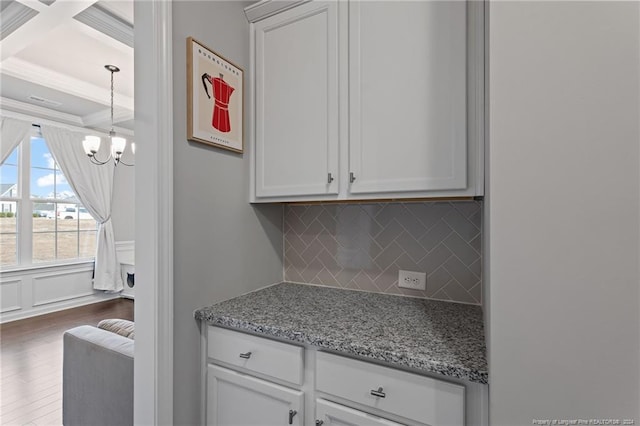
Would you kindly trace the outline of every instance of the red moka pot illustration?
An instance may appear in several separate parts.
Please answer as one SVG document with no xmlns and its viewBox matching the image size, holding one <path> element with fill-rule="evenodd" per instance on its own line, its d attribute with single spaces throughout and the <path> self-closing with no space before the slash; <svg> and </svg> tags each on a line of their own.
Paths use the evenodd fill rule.
<svg viewBox="0 0 640 426">
<path fill-rule="evenodd" d="M 219 77 L 213 78 L 208 74 L 206 72 L 202 77 L 203 86 L 208 98 L 211 99 L 207 86 L 207 82 L 211 83 L 214 100 L 212 122 L 212 126 L 220 132 L 227 133 L 231 131 L 231 126 L 228 108 L 231 96 L 235 89 L 226 82 L 225 83 L 223 74 L 219 74 Z"/>
</svg>

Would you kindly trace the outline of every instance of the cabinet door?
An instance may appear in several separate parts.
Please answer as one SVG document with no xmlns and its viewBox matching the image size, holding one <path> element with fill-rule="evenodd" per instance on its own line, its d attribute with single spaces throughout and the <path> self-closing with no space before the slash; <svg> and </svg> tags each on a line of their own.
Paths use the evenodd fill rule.
<svg viewBox="0 0 640 426">
<path fill-rule="evenodd" d="M 294 390 L 213 365 L 208 365 L 207 424 L 217 426 L 281 426 L 290 424 L 302 426 L 304 417 L 303 392 Z M 289 421 L 291 409 L 296 412 Z"/>
<path fill-rule="evenodd" d="M 390 421 L 361 411 L 336 404 L 320 399 L 316 399 L 316 425 L 320 426 L 402 426 L 401 424 Z"/>
<path fill-rule="evenodd" d="M 339 100 L 338 95 L 338 6 L 336 2 L 311 2 L 288 10 L 254 24 L 255 50 L 255 126 L 256 172 L 255 176 L 256 196 L 262 197 L 338 194 L 338 137 Z"/>
<path fill-rule="evenodd" d="M 349 5 L 349 54 L 350 150 L 349 167 L 354 179 L 350 187 L 350 193 L 394 192 L 466 189 L 467 185 L 466 54 L 466 1 L 374 2 L 351 1 Z"/>
</svg>

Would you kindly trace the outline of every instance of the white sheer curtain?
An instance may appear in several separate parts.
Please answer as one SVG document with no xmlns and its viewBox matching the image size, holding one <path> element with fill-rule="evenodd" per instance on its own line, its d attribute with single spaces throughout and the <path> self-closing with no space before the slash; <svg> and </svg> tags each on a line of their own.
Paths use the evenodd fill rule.
<svg viewBox="0 0 640 426">
<path fill-rule="evenodd" d="M 51 152 L 78 198 L 91 214 L 99 223 L 97 242 L 94 285 L 95 290 L 118 291 L 123 290 L 123 284 L 120 274 L 120 266 L 117 260 L 113 227 L 111 219 L 114 165 L 110 162 L 101 166 L 91 164 L 82 147 L 82 140 L 85 135 L 65 129 L 45 125 L 41 125 L 42 134 Z"/>
<path fill-rule="evenodd" d="M 4 162 L 15 148 L 26 136 L 29 132 L 32 126 L 32 123 L 25 121 L 7 117 L 0 117 L 0 164 Z"/>
</svg>

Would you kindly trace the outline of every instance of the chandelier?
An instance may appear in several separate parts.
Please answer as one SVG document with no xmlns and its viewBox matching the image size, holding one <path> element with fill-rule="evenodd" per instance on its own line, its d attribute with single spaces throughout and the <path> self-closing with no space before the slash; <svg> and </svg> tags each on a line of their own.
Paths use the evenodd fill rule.
<svg viewBox="0 0 640 426">
<path fill-rule="evenodd" d="M 92 163 L 98 165 L 106 165 L 109 161 L 113 161 L 116 166 L 120 164 L 127 166 L 133 166 L 133 164 L 126 164 L 121 158 L 126 146 L 126 138 L 116 136 L 113 125 L 114 106 L 113 102 L 114 94 L 114 73 L 121 71 L 116 65 L 105 65 L 104 67 L 111 73 L 110 104 L 110 109 L 111 129 L 109 133 L 111 148 L 109 155 L 104 161 L 99 160 L 96 156 L 100 148 L 101 140 L 100 136 L 85 136 L 83 143 L 83 148 Z M 131 143 L 131 147 L 132 153 L 135 154 L 135 143 Z"/>
</svg>

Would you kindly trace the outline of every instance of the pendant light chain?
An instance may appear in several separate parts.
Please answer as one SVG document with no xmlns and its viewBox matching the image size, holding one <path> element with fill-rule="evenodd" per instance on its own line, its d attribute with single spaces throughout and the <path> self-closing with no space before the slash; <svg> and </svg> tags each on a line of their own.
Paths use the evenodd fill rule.
<svg viewBox="0 0 640 426">
<path fill-rule="evenodd" d="M 111 73 L 111 95 L 110 93 L 111 99 L 110 98 L 111 104 L 110 115 L 111 121 L 111 128 L 110 135 L 112 136 L 115 134 L 113 126 L 114 120 L 114 71 L 110 69 Z"/>
</svg>

